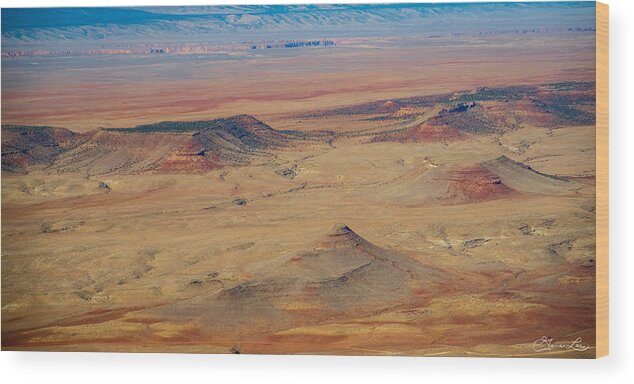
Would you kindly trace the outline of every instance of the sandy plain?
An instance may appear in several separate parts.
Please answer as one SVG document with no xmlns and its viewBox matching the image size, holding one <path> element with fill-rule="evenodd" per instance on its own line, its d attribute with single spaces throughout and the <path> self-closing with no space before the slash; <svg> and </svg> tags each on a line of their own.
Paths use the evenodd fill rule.
<svg viewBox="0 0 634 384">
<path fill-rule="evenodd" d="M 26 166 L 27 174 L 5 172 L 4 151 L 11 136 L 3 129 L 2 223 L 2 348 L 13 350 L 167 351 L 213 353 L 269 353 L 586 357 L 594 356 L 595 134 L 592 118 L 575 121 L 577 114 L 593 115 L 594 103 L 575 99 L 594 96 L 594 35 L 564 32 L 531 39 L 516 36 L 432 38 L 422 43 L 399 39 L 355 46 L 250 54 L 156 57 L 30 58 L 3 61 L 3 124 L 61 126 L 86 135 L 86 141 L 44 163 Z M 236 165 L 221 151 L 202 169 L 186 134 L 152 133 L 131 147 L 115 136 L 140 134 L 94 130 L 100 127 L 130 127 L 167 120 L 206 120 L 247 113 L 276 131 L 300 137 L 282 145 L 256 149 Z M 459 101 L 495 88 L 540 85 L 527 104 L 514 105 L 513 87 L 500 98 L 476 98 L 473 105 Z M 439 102 L 403 103 L 399 99 L 444 94 Z M 565 108 L 547 109 L 538 100 L 558 102 L 563 87 Z M 551 118 L 571 104 L 575 118 Z M 479 130 L 481 112 L 498 125 Z M 170 160 L 170 169 L 154 166 Z"/>
<path fill-rule="evenodd" d="M 417 203 L 416 199 L 428 193 L 424 184 L 406 184 L 426 162 L 470 164 L 512 154 L 491 137 L 455 143 L 367 143 L 355 138 L 275 152 L 274 158 L 230 170 L 222 169 L 199 175 L 107 175 L 97 176 L 37 174 L 3 177 L 3 347 L 12 349 L 101 350 L 142 350 L 261 353 L 285 353 L 533 355 L 532 343 L 545 335 L 564 340 L 579 336 L 592 341 L 594 276 L 590 273 L 594 244 L 592 127 L 572 127 L 553 130 L 529 128 L 500 137 L 507 146 L 538 136 L 525 158 L 539 157 L 535 170 L 577 178 L 580 189 L 568 195 L 530 194 L 467 204 Z M 288 304 L 275 303 L 277 309 L 299 315 L 297 319 L 282 321 L 279 330 L 264 311 L 260 320 L 250 323 L 258 313 L 233 314 L 231 331 L 218 331 L 216 318 L 230 314 L 212 307 L 215 293 L 258 277 L 250 268 L 283 255 L 312 250 L 313 242 L 326 237 L 336 223 L 343 223 L 372 244 L 401 254 L 445 276 L 441 293 L 420 292 L 420 299 L 391 306 L 391 290 L 376 293 L 382 304 L 365 309 L 333 311 L 332 318 L 311 320 L 318 306 L 289 294 Z M 292 166 L 296 175 L 292 180 L 275 172 Z M 108 193 L 98 186 L 107 182 Z M 584 353 L 561 351 L 576 356 Z M 265 294 L 259 300 L 273 300 Z"/>
</svg>

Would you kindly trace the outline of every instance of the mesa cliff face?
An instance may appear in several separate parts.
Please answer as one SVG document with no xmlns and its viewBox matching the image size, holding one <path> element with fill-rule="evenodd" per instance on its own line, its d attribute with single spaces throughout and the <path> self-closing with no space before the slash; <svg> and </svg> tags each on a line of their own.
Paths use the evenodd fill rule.
<svg viewBox="0 0 634 384">
<path fill-rule="evenodd" d="M 576 181 L 541 173 L 522 163 L 511 159 L 505 156 L 501 157 L 477 163 L 460 165 L 436 165 L 432 163 L 427 163 L 394 181 L 380 186 L 374 189 L 373 197 L 384 202 L 408 206 L 413 205 L 448 204 L 465 204 L 532 195 L 572 195 L 581 186 Z"/>
<path fill-rule="evenodd" d="M 6 125 L 2 127 L 2 172 L 23 174 L 27 172 L 27 168 L 49 165 L 58 155 L 75 147 L 81 143 L 86 139 L 86 135 L 78 134 L 63 128 Z"/>
</svg>

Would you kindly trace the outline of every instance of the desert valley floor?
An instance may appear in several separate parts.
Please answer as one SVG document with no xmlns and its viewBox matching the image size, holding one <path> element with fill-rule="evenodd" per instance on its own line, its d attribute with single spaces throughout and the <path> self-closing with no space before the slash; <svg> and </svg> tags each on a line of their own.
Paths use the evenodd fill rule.
<svg viewBox="0 0 634 384">
<path fill-rule="evenodd" d="M 566 83 L 480 88 L 430 96 L 414 96 L 266 116 L 237 115 L 219 119 L 147 124 L 128 129 L 102 129 L 80 133 L 60 128 L 4 125 L 2 131 L 2 349 L 250 353 L 367 354 L 590 357 L 594 355 L 595 229 L 594 83 Z M 545 336 L 566 344 L 580 338 L 587 349 L 556 348 L 539 352 L 533 343 Z"/>
</svg>

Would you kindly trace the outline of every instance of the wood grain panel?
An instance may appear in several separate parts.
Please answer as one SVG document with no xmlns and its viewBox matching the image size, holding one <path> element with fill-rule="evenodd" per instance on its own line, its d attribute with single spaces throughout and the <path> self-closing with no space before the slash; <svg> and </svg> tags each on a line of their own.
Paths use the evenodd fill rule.
<svg viewBox="0 0 634 384">
<path fill-rule="evenodd" d="M 596 2 L 596 144 L 596 280 L 596 357 L 608 356 L 609 350 L 609 264 L 608 258 L 609 252 L 609 130 L 608 126 L 609 116 L 609 16 L 608 5 Z"/>
</svg>

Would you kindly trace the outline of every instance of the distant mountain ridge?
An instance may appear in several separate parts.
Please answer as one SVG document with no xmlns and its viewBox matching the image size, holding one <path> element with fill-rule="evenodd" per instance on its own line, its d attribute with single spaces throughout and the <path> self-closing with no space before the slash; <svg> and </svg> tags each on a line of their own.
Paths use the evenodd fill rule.
<svg viewBox="0 0 634 384">
<path fill-rule="evenodd" d="M 85 40 L 124 37 L 157 37 L 196 36 L 213 33 L 296 31 L 327 31 L 356 28 L 383 28 L 387 25 L 416 27 L 423 24 L 428 32 L 446 30 L 446 22 L 438 24 L 439 19 L 462 18 L 470 23 L 450 23 L 455 32 L 489 30 L 493 25 L 489 21 L 496 20 L 494 28 L 525 27 L 517 16 L 520 12 L 536 25 L 545 28 L 591 26 L 594 4 L 586 2 L 555 2 L 551 3 L 396 4 L 351 4 L 295 5 L 191 7 L 103 8 L 66 8 L 2 9 L 2 35 L 5 39 L 21 41 L 46 41 L 72 39 Z M 473 23 L 473 16 L 480 16 L 481 22 Z M 572 11 L 577 17 L 568 17 Z"/>
</svg>

